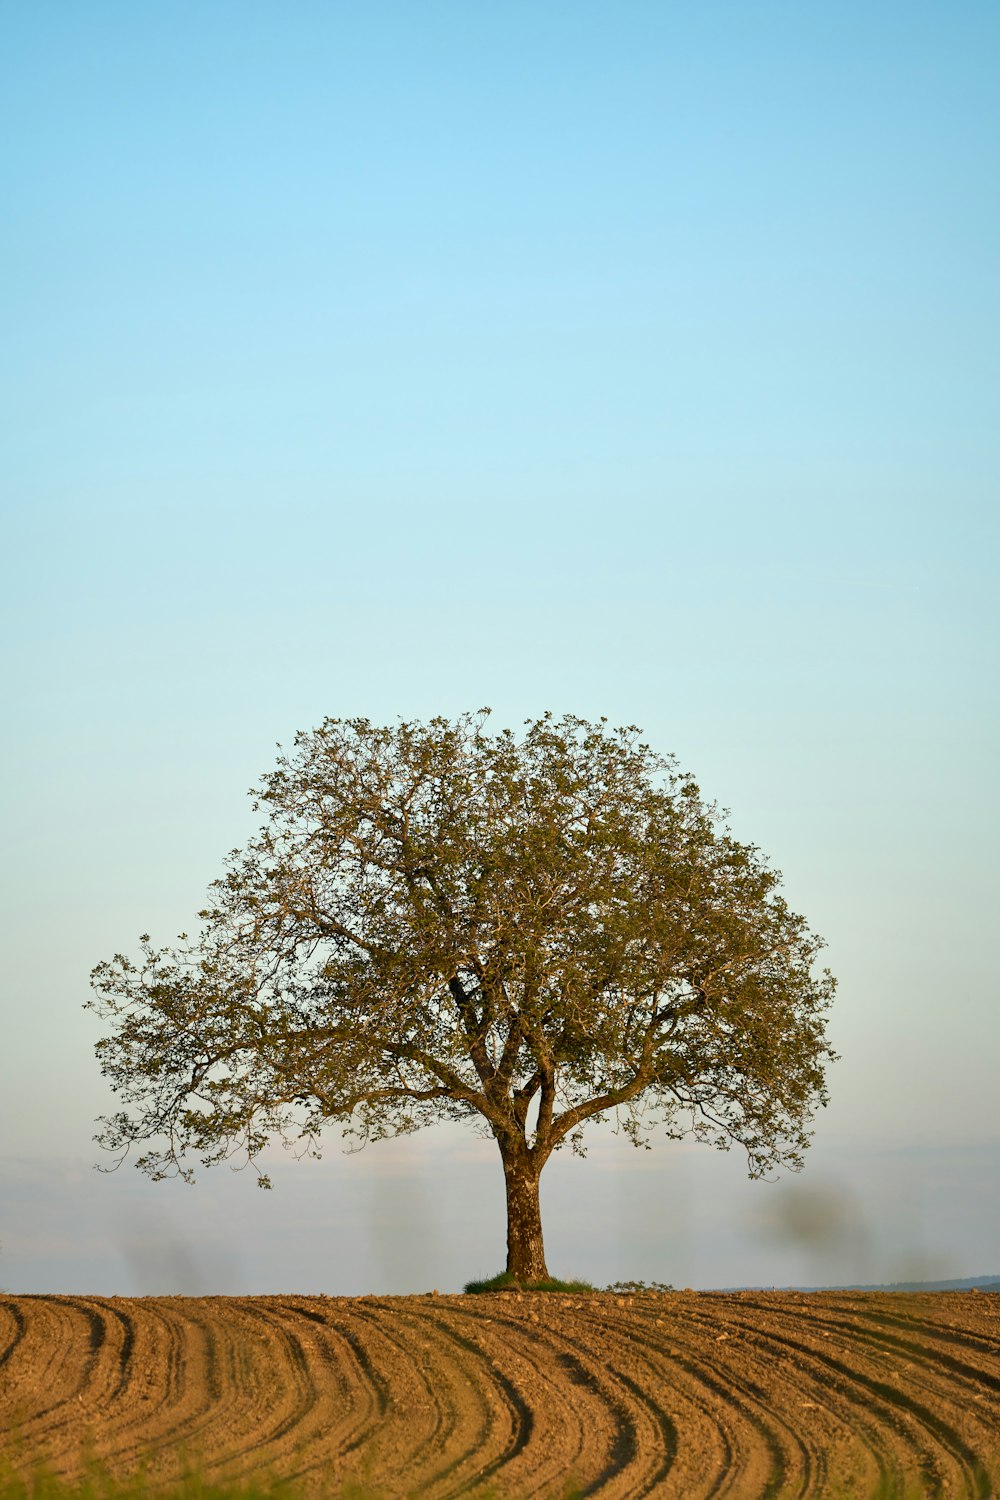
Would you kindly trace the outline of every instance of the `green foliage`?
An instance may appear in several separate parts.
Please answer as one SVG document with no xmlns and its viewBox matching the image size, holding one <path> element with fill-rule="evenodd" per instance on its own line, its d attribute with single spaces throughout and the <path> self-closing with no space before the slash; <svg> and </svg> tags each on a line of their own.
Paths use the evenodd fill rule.
<svg viewBox="0 0 1000 1500">
<path fill-rule="evenodd" d="M 801 1162 L 813 1108 L 824 1101 L 825 1019 L 835 981 L 813 969 L 822 944 L 779 895 L 779 878 L 756 848 L 734 841 L 691 777 L 641 742 L 639 730 L 546 715 L 514 733 L 487 734 L 486 712 L 380 728 L 363 719 L 332 720 L 299 737 L 256 792 L 267 822 L 214 885 L 199 936 L 157 949 L 145 935 L 137 963 L 120 954 L 94 969 L 95 1007 L 110 1031 L 96 1046 L 101 1067 L 123 1104 L 98 1137 L 120 1159 L 139 1145 L 138 1165 L 156 1179 L 241 1155 L 252 1164 L 275 1135 L 298 1154 L 317 1154 L 323 1125 L 334 1120 L 365 1141 L 411 1130 L 440 1117 L 471 1118 L 496 1138 L 539 1253 L 525 1249 L 521 1269 L 544 1270 L 536 1214 L 538 1173 L 554 1149 L 579 1145 L 586 1122 L 611 1113 L 638 1146 L 652 1127 L 746 1149 L 751 1175 Z"/>
<path fill-rule="evenodd" d="M 524 1281 L 505 1271 L 489 1279 L 468 1281 L 462 1289 L 467 1294 L 477 1294 L 507 1291 L 556 1292 L 576 1295 L 595 1292 L 593 1285 L 585 1281 L 577 1280 L 566 1281 L 552 1278 L 536 1281 Z"/>
</svg>

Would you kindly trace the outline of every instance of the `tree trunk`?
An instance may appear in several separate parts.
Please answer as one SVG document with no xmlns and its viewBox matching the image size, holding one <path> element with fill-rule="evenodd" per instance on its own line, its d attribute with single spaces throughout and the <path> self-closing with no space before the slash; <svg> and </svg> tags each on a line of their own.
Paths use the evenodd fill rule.
<svg viewBox="0 0 1000 1500">
<path fill-rule="evenodd" d="M 522 1152 L 511 1154 L 502 1151 L 507 1203 L 507 1273 L 524 1282 L 548 1280 L 549 1275 L 545 1262 L 539 1195 L 540 1168 Z"/>
</svg>

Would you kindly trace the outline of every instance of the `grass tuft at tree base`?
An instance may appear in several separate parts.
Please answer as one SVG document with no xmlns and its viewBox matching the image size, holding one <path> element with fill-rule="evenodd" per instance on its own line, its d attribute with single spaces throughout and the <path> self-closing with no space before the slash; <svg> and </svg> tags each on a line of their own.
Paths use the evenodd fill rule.
<svg viewBox="0 0 1000 1500">
<path fill-rule="evenodd" d="M 539 1291 L 572 1294 L 596 1293 L 603 1290 L 617 1295 L 674 1292 L 673 1285 L 656 1281 L 647 1283 L 642 1281 L 632 1280 L 615 1282 L 604 1288 L 597 1288 L 587 1281 L 550 1278 L 542 1281 L 522 1281 L 506 1271 L 488 1279 L 468 1281 L 462 1290 L 469 1295 L 509 1290 L 526 1291 Z"/>
<path fill-rule="evenodd" d="M 589 1283 L 581 1280 L 568 1281 L 551 1278 L 540 1281 L 522 1281 L 506 1271 L 488 1279 L 472 1280 L 464 1284 L 463 1291 L 468 1294 L 476 1294 L 511 1290 L 518 1291 L 536 1291 L 574 1294 L 593 1293 L 599 1290 Z"/>
</svg>

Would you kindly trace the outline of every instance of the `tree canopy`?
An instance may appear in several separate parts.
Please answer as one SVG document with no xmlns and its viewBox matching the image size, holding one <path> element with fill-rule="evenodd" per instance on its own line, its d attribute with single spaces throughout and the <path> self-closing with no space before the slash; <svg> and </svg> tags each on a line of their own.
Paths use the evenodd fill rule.
<svg viewBox="0 0 1000 1500">
<path fill-rule="evenodd" d="M 101 1143 L 122 1157 L 139 1144 L 138 1165 L 156 1179 L 241 1154 L 253 1163 L 276 1135 L 297 1151 L 317 1153 L 322 1127 L 333 1121 L 367 1141 L 410 1130 L 440 1118 L 473 1118 L 498 1141 L 507 1185 L 509 1271 L 527 1279 L 545 1274 L 537 1178 L 554 1149 L 579 1143 L 587 1121 L 613 1112 L 638 1144 L 655 1128 L 745 1148 L 751 1175 L 801 1163 L 815 1105 L 825 1102 L 826 1018 L 835 980 L 814 965 L 822 943 L 785 904 L 776 873 L 756 847 L 733 840 L 692 779 L 642 741 L 639 730 L 546 715 L 513 732 L 488 733 L 485 709 L 478 714 L 377 727 L 365 719 L 330 720 L 298 738 L 253 795 L 267 820 L 212 887 L 199 935 L 159 949 L 144 935 L 138 963 L 119 954 L 94 969 L 95 1007 L 111 1030 L 96 1046 L 101 1066 L 126 1107 L 102 1122 Z"/>
</svg>

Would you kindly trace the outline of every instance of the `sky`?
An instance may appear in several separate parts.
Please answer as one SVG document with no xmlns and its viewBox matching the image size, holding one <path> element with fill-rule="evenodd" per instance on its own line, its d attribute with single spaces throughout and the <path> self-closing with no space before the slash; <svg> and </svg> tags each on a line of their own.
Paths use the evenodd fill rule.
<svg viewBox="0 0 1000 1500">
<path fill-rule="evenodd" d="M 83 1008 L 95 962 L 190 928 L 224 857 L 258 826 L 246 793 L 300 728 L 360 713 L 380 723 L 492 707 L 498 727 L 551 710 L 641 726 L 782 870 L 788 903 L 825 937 L 839 989 L 829 1031 L 840 1055 L 803 1173 L 751 1184 L 738 1153 L 660 1141 L 647 1153 L 597 1126 L 586 1161 L 555 1157 L 541 1182 L 550 1269 L 603 1283 L 628 1277 L 702 1287 L 1000 1274 L 1000 1126 L 997 1122 L 997 500 L 1000 378 L 999 11 L 991 2 L 794 4 L 614 0 L 264 5 L 42 0 L 6 6 L 0 64 L 1 633 L 7 726 L 0 743 L 4 835 L 0 1060 L 0 1287 L 22 1292 L 400 1292 L 453 1288 L 503 1265 L 502 1175 L 494 1145 L 455 1126 L 348 1154 L 333 1131 L 322 1163 L 274 1160 L 272 1194 L 222 1166 L 187 1186 L 95 1172 L 94 1120 L 113 1103 L 92 1056 L 100 1025 Z"/>
</svg>

